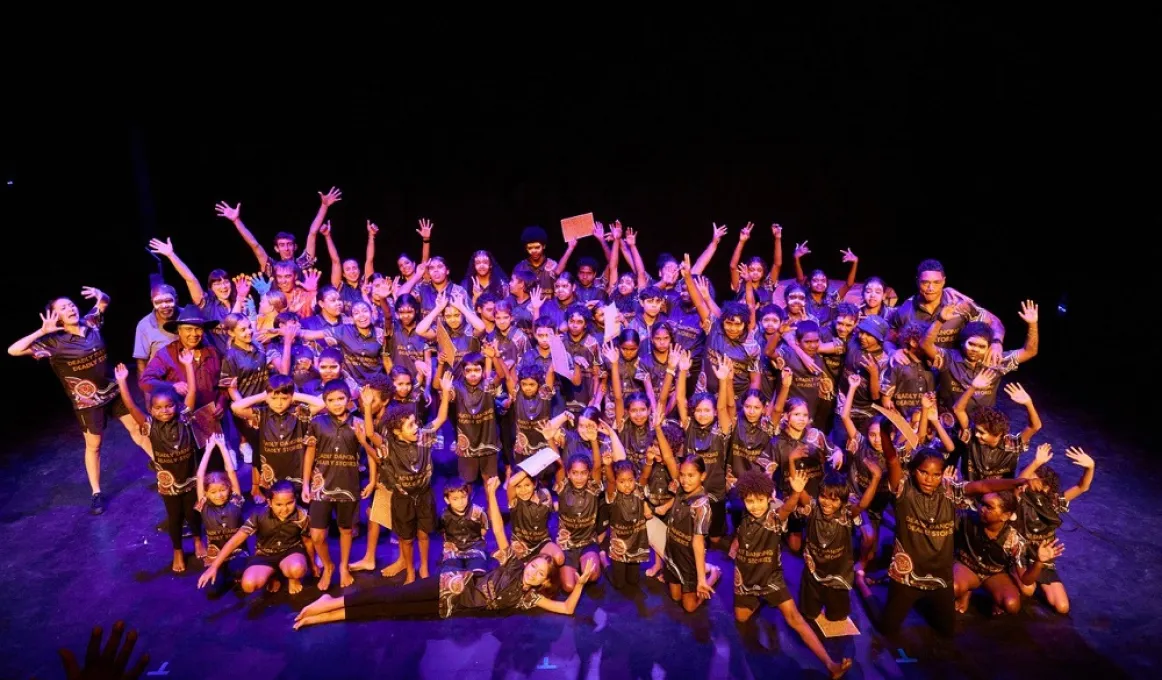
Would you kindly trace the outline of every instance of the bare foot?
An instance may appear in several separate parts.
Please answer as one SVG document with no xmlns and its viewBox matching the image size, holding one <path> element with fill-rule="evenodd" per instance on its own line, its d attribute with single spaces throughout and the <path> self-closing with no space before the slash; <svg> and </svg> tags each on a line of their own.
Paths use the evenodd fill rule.
<svg viewBox="0 0 1162 680">
<path fill-rule="evenodd" d="M 406 563 L 402 560 L 398 560 L 382 570 L 381 573 L 384 577 L 391 578 L 403 572 L 406 568 Z"/>
<path fill-rule="evenodd" d="M 416 580 L 416 576 L 414 570 L 412 571 L 408 571 L 403 585 L 411 584 Z"/>
<path fill-rule="evenodd" d="M 171 569 L 173 573 L 182 573 L 185 571 L 186 567 L 183 553 L 179 551 L 174 553 Z"/>
<path fill-rule="evenodd" d="M 336 610 L 304 617 L 296 620 L 293 627 L 297 630 L 303 627 L 341 620 L 345 619 L 345 612 L 341 610 Z"/>
<path fill-rule="evenodd" d="M 656 563 L 649 567 L 645 573 L 648 578 L 656 578 L 661 572 L 663 565 L 660 563 Z"/>
<path fill-rule="evenodd" d="M 340 587 L 345 588 L 354 584 L 354 580 L 348 568 L 344 568 L 340 567 Z"/>
<path fill-rule="evenodd" d="M 353 572 L 368 571 L 374 570 L 376 565 L 374 556 L 370 556 L 362 559 L 362 560 L 349 564 L 349 571 Z"/>
<path fill-rule="evenodd" d="M 328 603 L 337 598 L 323 593 L 319 598 L 302 609 L 296 617 L 296 621 L 300 620 L 308 616 L 327 611 Z"/>
<path fill-rule="evenodd" d="M 312 562 L 311 565 L 311 570 L 312 574 L 316 579 L 320 577 L 321 573 L 321 569 L 320 566 Z"/>
<path fill-rule="evenodd" d="M 970 593 L 965 593 L 965 594 L 957 598 L 955 602 L 955 609 L 958 613 L 962 614 L 966 613 L 970 598 Z"/>
<path fill-rule="evenodd" d="M 994 604 L 992 611 L 992 616 L 994 617 L 1005 616 L 1006 612 L 1000 605 Z"/>
<path fill-rule="evenodd" d="M 301 592 L 303 587 L 300 579 L 288 579 L 288 593 L 291 595 L 295 595 Z"/>
<path fill-rule="evenodd" d="M 844 675 L 852 666 L 852 659 L 848 658 L 844 658 L 841 662 L 836 664 L 834 663 L 829 665 L 828 670 L 832 679 L 836 680 Z"/>
<path fill-rule="evenodd" d="M 323 592 L 329 590 L 334 571 L 332 566 L 325 566 L 323 568 L 317 584 L 318 589 Z"/>
<path fill-rule="evenodd" d="M 195 554 L 196 558 L 200 559 L 204 559 L 207 555 L 207 551 L 205 546 L 200 538 L 196 538 L 194 542 Z"/>
<path fill-rule="evenodd" d="M 268 581 L 266 587 L 267 591 L 271 593 L 277 593 L 281 588 L 281 580 L 273 575 Z"/>
<path fill-rule="evenodd" d="M 429 577 L 429 569 L 427 565 L 421 565 L 418 571 L 419 578 L 423 579 Z"/>
</svg>

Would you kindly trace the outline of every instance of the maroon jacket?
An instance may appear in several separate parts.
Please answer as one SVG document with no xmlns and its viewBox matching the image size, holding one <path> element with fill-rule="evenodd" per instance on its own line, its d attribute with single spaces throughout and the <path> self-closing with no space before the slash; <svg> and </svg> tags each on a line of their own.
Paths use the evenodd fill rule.
<svg viewBox="0 0 1162 680">
<path fill-rule="evenodd" d="M 161 387 L 185 381 L 185 369 L 179 361 L 178 356 L 182 348 L 181 340 L 176 340 L 154 355 L 139 378 L 139 385 L 143 392 L 148 394 Z M 221 408 L 226 408 L 228 394 L 218 387 L 221 369 L 221 357 L 215 348 L 208 342 L 204 342 L 201 351 L 201 360 L 195 362 L 196 398 L 195 410 L 216 401 Z"/>
</svg>

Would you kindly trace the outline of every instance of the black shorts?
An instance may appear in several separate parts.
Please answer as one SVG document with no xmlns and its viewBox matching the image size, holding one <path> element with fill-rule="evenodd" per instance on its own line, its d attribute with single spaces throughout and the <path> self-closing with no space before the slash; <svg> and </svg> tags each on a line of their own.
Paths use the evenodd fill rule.
<svg viewBox="0 0 1162 680">
<path fill-rule="evenodd" d="M 488 454 L 490 455 L 471 457 L 458 457 L 457 462 L 459 475 L 462 480 L 469 483 L 475 482 L 479 477 L 496 477 L 498 469 L 497 454 Z"/>
<path fill-rule="evenodd" d="M 304 547 L 300 545 L 289 549 L 274 555 L 255 555 L 250 557 L 246 563 L 246 568 L 254 566 L 262 566 L 271 568 L 278 572 L 281 561 L 290 556 L 298 554 L 303 556 L 305 561 L 308 559 L 306 551 Z"/>
<path fill-rule="evenodd" d="M 805 567 L 801 578 L 799 606 L 800 611 L 807 620 L 815 620 L 822 611 L 828 621 L 841 621 L 848 618 L 851 612 L 851 601 L 850 590 L 827 587 L 815 579 Z"/>
<path fill-rule="evenodd" d="M 473 557 L 457 557 L 447 558 L 441 561 L 439 568 L 440 573 L 469 571 L 482 574 L 487 572 L 488 560 L 482 556 L 475 556 Z"/>
<path fill-rule="evenodd" d="M 106 429 L 110 419 L 117 420 L 130 413 L 120 396 L 103 405 L 84 409 L 75 410 L 75 414 L 83 432 L 87 434 L 102 435 Z"/>
<path fill-rule="evenodd" d="M 781 588 L 761 596 L 753 595 L 741 595 L 736 592 L 734 596 L 734 607 L 740 609 L 744 609 L 752 611 L 758 609 L 762 602 L 766 602 L 770 606 L 777 608 L 783 603 L 792 599 L 787 588 Z"/>
<path fill-rule="evenodd" d="M 435 497 L 430 487 L 414 495 L 406 495 L 397 490 L 391 494 L 391 515 L 392 529 L 400 540 L 411 540 L 415 538 L 418 531 L 430 535 L 436 532 L 437 526 Z"/>
<path fill-rule="evenodd" d="M 1048 565 L 1044 565 L 1036 582 L 1037 584 L 1046 585 L 1062 582 L 1055 566 Z"/>
<path fill-rule="evenodd" d="M 338 526 L 342 530 L 352 528 L 358 506 L 358 502 L 344 501 L 313 501 L 309 504 L 309 525 L 311 530 L 325 530 L 329 528 L 333 509 L 334 509 Z"/>
<path fill-rule="evenodd" d="M 579 574 L 582 573 L 581 561 L 583 556 L 587 554 L 597 555 L 599 552 L 599 546 L 594 542 L 580 548 L 573 548 L 564 550 L 564 563 L 563 567 L 571 568 Z"/>
<path fill-rule="evenodd" d="M 697 578 L 696 573 L 690 573 L 684 581 L 675 570 L 676 568 L 670 561 L 665 561 L 662 572 L 664 576 L 664 581 L 669 585 L 680 585 L 682 594 L 697 592 Z"/>
</svg>

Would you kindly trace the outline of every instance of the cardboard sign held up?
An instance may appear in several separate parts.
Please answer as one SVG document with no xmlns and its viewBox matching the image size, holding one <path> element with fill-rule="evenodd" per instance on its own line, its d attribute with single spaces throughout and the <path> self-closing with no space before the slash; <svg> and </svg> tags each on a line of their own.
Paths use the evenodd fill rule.
<svg viewBox="0 0 1162 680">
<path fill-rule="evenodd" d="M 550 344 L 551 362 L 553 370 L 567 380 L 572 380 L 573 374 L 573 364 L 560 336 L 554 334 L 550 339 Z"/>
<path fill-rule="evenodd" d="M 526 472 L 530 477 L 535 478 L 552 465 L 560 460 L 559 454 L 551 448 L 545 448 L 534 454 L 517 465 L 518 468 Z"/>
<path fill-rule="evenodd" d="M 457 350 L 441 318 L 436 325 L 437 346 L 441 354 L 447 355 L 449 361 L 455 362 Z"/>
<path fill-rule="evenodd" d="M 618 336 L 621 331 L 620 321 L 618 319 L 619 311 L 616 305 L 612 302 L 603 307 L 604 325 L 604 336 L 603 343 L 609 342 Z"/>
<path fill-rule="evenodd" d="M 561 220 L 563 237 L 566 242 L 593 235 L 595 224 L 593 213 L 585 214 Z"/>
<path fill-rule="evenodd" d="M 917 434 L 912 428 L 910 423 L 897 411 L 891 409 L 887 409 L 873 402 L 872 407 L 887 418 L 891 422 L 895 425 L 897 430 L 902 434 L 910 450 L 915 450 L 919 443 Z"/>
</svg>

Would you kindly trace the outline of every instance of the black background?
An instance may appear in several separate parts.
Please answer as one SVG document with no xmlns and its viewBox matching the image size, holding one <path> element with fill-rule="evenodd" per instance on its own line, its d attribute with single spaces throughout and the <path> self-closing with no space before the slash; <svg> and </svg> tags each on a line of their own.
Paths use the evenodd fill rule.
<svg viewBox="0 0 1162 680">
<path fill-rule="evenodd" d="M 345 197 L 329 212 L 342 256 L 362 258 L 365 218 L 380 224 L 378 268 L 393 273 L 399 251 L 418 254 L 417 218 L 434 220 L 433 254 L 445 255 L 458 281 L 474 248 L 493 249 L 508 271 L 521 255 L 520 228 L 539 223 L 550 233 L 550 256 L 560 256 L 560 218 L 587 212 L 637 228 L 647 265 L 662 251 L 697 254 L 707 245 L 713 221 L 731 228 L 708 272 L 724 290 L 730 252 L 745 221 L 759 225 L 746 253 L 770 258 L 770 223 L 783 224 L 787 265 L 795 242 L 808 239 L 813 252 L 805 263 L 842 278 L 839 250 L 850 246 L 860 257 L 860 279 L 879 274 L 906 297 L 914 292 L 915 265 L 928 256 L 944 262 L 950 283 L 1002 316 L 1013 348 L 1025 335 L 1016 313 L 1026 297 L 1041 303 L 1042 353 L 1025 371 L 1047 389 L 1077 391 L 1076 400 L 1125 416 L 1125 403 L 1079 393 L 1103 386 L 1105 371 L 1133 369 L 1122 358 L 1158 345 L 1136 319 L 1149 294 L 1145 252 L 1135 236 L 1152 224 L 1126 207 L 1146 182 L 1126 178 L 1142 148 L 1130 130 L 1141 115 L 1133 74 L 1146 62 L 1144 45 L 1105 31 L 1103 23 L 1132 28 L 1132 18 L 988 13 L 975 9 L 901 6 L 816 15 L 746 16 L 664 30 L 660 20 L 570 19 L 569 29 L 486 31 L 471 25 L 392 23 L 369 40 L 338 34 L 267 48 L 248 35 L 221 36 L 186 54 L 170 54 L 164 34 L 110 52 L 90 52 L 50 79 L 18 74 L 13 89 L 36 89 L 12 109 L 3 142 L 3 218 L 7 238 L 8 342 L 34 329 L 46 300 L 94 284 L 113 295 L 107 334 L 114 359 L 130 360 L 134 324 L 149 311 L 147 276 L 156 264 L 144 250 L 149 237 L 168 237 L 202 282 L 211 268 L 253 272 L 254 258 L 228 222 L 214 217 L 216 201 L 243 202 L 243 220 L 270 251 L 275 231 L 293 231 L 302 240 L 318 204 L 317 192 L 337 185 Z M 6 359 L 3 370 L 39 409 L 68 409 L 50 370 L 27 359 Z M 1145 383 L 1131 378 L 1117 399 L 1146 396 Z M 1097 363 L 1081 356 L 1099 345 Z M 584 240 L 579 255 L 598 252 Z"/>
</svg>

